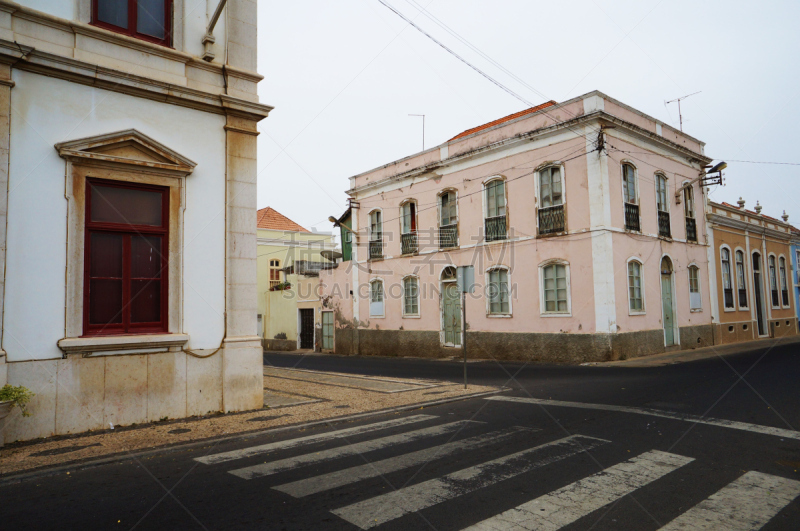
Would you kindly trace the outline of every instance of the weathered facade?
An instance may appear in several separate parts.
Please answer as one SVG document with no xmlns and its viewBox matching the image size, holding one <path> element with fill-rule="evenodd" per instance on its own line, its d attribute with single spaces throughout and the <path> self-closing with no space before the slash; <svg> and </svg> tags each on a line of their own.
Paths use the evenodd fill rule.
<svg viewBox="0 0 800 531">
<path fill-rule="evenodd" d="M 346 241 L 342 253 L 352 252 L 351 260 L 320 276 L 326 309 L 336 315 L 335 346 L 339 354 L 430 356 L 458 355 L 461 342 L 461 300 L 455 289 L 455 267 L 473 264 L 478 288 L 466 301 L 467 353 L 478 358 L 523 359 L 570 363 L 607 360 L 713 344 L 706 250 L 707 232 L 703 212 L 705 193 L 698 181 L 709 161 L 703 143 L 597 91 L 557 105 L 553 101 L 465 132 L 436 147 L 350 178 L 351 208 L 339 221 L 355 228 L 351 252 Z"/>
<path fill-rule="evenodd" d="M 5 442 L 220 411 L 249 410 L 263 406 L 261 344 L 256 332 L 256 125 L 272 108 L 259 103 L 255 86 L 263 78 L 256 73 L 256 0 L 229 0 L 213 28 L 209 25 L 218 2 L 202 3 L 202 8 L 181 0 L 110 2 L 103 0 L 35 0 L 22 5 L 0 0 L 0 275 L 0 384 L 23 385 L 35 393 L 28 417 L 10 416 L 3 431 Z"/>
<path fill-rule="evenodd" d="M 794 302 L 796 316 L 798 320 L 798 325 L 800 328 L 800 230 L 792 226 L 791 254 L 792 270 L 793 271 L 790 282 L 793 284 Z"/>
<path fill-rule="evenodd" d="M 792 292 L 792 271 L 791 242 L 794 229 L 786 222 L 761 214 L 762 206 L 756 205 L 755 211 L 745 210 L 745 201 L 740 199 L 738 207 L 730 204 L 709 202 L 707 213 L 710 229 L 708 254 L 709 268 L 713 280 L 712 309 L 714 324 L 715 344 L 794 335 L 798 334 L 798 322 L 795 306 L 797 302 Z"/>
</svg>

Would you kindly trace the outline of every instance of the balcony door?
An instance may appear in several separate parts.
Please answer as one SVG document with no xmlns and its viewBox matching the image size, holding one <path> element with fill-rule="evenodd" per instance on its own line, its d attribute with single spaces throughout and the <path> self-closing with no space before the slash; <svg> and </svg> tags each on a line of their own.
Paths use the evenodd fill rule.
<svg viewBox="0 0 800 531">
<path fill-rule="evenodd" d="M 671 260 L 667 257 L 663 257 L 661 265 L 661 280 L 662 302 L 662 320 L 665 338 L 665 346 L 671 346 L 677 344 L 678 335 L 676 334 L 675 325 L 676 321 L 675 314 L 675 306 L 673 286 L 673 270 Z"/>
<path fill-rule="evenodd" d="M 456 275 L 456 271 L 454 267 L 446 267 L 442 275 L 442 304 L 441 308 L 442 314 L 442 319 L 443 341 L 444 346 L 455 347 L 461 346 L 461 298 L 457 288 Z"/>
</svg>

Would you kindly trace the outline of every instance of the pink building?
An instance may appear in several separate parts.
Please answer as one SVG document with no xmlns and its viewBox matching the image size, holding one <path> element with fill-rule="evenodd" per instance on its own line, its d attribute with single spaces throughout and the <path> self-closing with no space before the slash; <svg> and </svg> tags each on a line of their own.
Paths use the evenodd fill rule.
<svg viewBox="0 0 800 531">
<path fill-rule="evenodd" d="M 461 133 L 444 144 L 350 178 L 351 209 L 338 221 L 356 232 L 343 231 L 345 262 L 338 269 L 322 272 L 323 322 L 333 323 L 333 338 L 328 341 L 339 354 L 442 357 L 459 354 L 461 342 L 461 302 L 455 286 L 455 266 L 474 265 L 478 290 L 466 298 L 467 348 L 471 357 L 569 362 L 601 361 L 713 344 L 708 280 L 707 231 L 703 214 L 706 197 L 697 179 L 711 159 L 704 155 L 704 143 L 597 91 L 557 104 L 550 102 Z"/>
</svg>

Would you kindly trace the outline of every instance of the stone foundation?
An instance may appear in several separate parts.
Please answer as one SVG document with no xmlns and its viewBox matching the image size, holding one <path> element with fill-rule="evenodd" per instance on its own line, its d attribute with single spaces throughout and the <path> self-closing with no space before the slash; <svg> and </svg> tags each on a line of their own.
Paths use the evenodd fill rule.
<svg viewBox="0 0 800 531">
<path fill-rule="evenodd" d="M 270 351 L 293 351 L 297 350 L 297 341 L 288 339 L 284 340 L 278 339 L 262 339 L 262 346 L 263 350 Z"/>
</svg>

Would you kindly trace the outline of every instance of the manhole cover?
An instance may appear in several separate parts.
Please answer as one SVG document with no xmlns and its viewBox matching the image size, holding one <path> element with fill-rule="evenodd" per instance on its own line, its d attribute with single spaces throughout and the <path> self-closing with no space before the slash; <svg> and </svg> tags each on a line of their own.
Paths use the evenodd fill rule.
<svg viewBox="0 0 800 531">
<path fill-rule="evenodd" d="M 169 434 L 180 434 L 187 433 L 191 431 L 191 429 L 188 429 L 184 428 L 182 429 L 176 429 L 168 431 Z"/>
<path fill-rule="evenodd" d="M 30 454 L 30 456 L 50 456 L 63 454 L 77 451 L 86 448 L 98 446 L 102 445 L 99 443 L 93 443 L 95 444 L 86 445 L 78 446 L 80 445 L 52 449 Z"/>
</svg>

